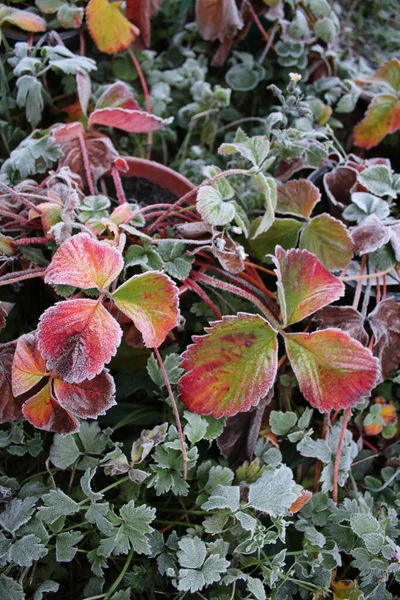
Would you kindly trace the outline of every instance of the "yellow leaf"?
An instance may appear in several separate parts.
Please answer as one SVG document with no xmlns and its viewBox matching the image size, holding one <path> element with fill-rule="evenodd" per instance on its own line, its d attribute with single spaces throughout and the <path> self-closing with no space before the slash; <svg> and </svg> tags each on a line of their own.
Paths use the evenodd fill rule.
<svg viewBox="0 0 400 600">
<path fill-rule="evenodd" d="M 86 15 L 89 32 L 98 49 L 103 52 L 110 54 L 116 53 L 125 49 L 130 46 L 139 33 L 138 28 L 127 20 L 121 11 L 121 0 L 111 3 L 106 0 L 90 0 L 86 10 Z"/>
</svg>

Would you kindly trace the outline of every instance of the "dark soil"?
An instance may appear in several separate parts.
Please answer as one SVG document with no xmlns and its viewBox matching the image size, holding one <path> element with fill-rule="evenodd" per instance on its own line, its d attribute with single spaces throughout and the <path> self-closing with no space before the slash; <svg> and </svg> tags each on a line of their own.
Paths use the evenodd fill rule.
<svg viewBox="0 0 400 600">
<path fill-rule="evenodd" d="M 151 205 L 161 203 L 167 203 L 172 204 L 178 200 L 178 197 L 169 190 L 149 181 L 144 178 L 133 176 L 135 177 L 122 178 L 123 185 L 128 201 L 135 201 L 139 203 L 139 205 Z M 115 191 L 112 180 L 111 178 L 104 178 L 108 189 L 112 189 L 113 194 L 115 195 Z"/>
</svg>

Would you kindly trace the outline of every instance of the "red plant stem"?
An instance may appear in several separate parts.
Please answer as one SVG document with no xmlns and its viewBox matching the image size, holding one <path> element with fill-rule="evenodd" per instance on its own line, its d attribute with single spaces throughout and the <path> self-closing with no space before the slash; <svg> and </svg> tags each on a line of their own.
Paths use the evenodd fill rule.
<svg viewBox="0 0 400 600">
<path fill-rule="evenodd" d="M 234 175 L 243 174 L 241 175 L 251 176 L 251 172 L 250 174 L 249 171 L 242 169 L 231 169 L 217 174 L 211 178 L 203 182 L 197 187 L 192 189 L 170 206 L 170 209 L 166 211 L 165 218 L 179 206 L 183 204 L 189 200 L 193 195 L 197 194 L 198 190 L 205 185 L 209 185 L 218 180 L 227 176 Z M 151 227 L 150 232 L 158 226 L 159 226 L 163 219 L 160 217 Z"/>
<path fill-rule="evenodd" d="M 362 438 L 363 444 L 364 445 L 368 447 L 370 449 L 375 453 L 379 454 L 379 452 L 377 448 L 367 440 L 364 438 Z"/>
<path fill-rule="evenodd" d="M 264 267 L 260 265 L 255 264 L 250 261 L 244 261 L 244 264 L 253 268 L 257 270 L 259 270 L 275 277 L 276 277 L 276 273 L 275 272 Z"/>
<path fill-rule="evenodd" d="M 23 245 L 36 244 L 45 244 L 53 240 L 51 239 L 53 238 L 39 237 L 32 237 L 30 238 L 25 238 L 17 239 L 13 240 L 13 244 L 17 246 Z"/>
<path fill-rule="evenodd" d="M 154 348 L 154 352 L 157 358 L 168 392 L 171 402 L 176 422 L 180 443 L 182 452 L 183 464 L 183 475 L 185 481 L 187 478 L 187 467 L 188 461 L 185 443 L 179 414 L 175 399 L 172 390 L 165 367 L 161 356 L 158 348 Z"/>
<path fill-rule="evenodd" d="M 274 45 L 270 42 L 270 37 L 262 25 L 258 17 L 251 4 L 248 0 L 246 0 L 246 3 L 248 7 L 252 17 L 256 25 L 260 32 L 263 37 L 274 51 L 276 54 L 276 51 Z"/>
<path fill-rule="evenodd" d="M 120 204 L 123 204 L 127 202 L 120 175 L 118 169 L 114 163 L 111 168 L 112 176 L 117 195 L 118 200 Z"/>
<path fill-rule="evenodd" d="M 150 96 L 146 80 L 143 72 L 141 68 L 140 64 L 131 48 L 132 47 L 128 47 L 128 52 L 135 67 L 139 77 L 145 99 L 146 107 L 147 112 L 151 113 L 152 111 Z M 153 134 L 150 130 L 147 137 L 147 151 L 146 158 L 150 159 L 151 155 L 152 143 L 153 138 Z"/>
<path fill-rule="evenodd" d="M 86 177 L 88 184 L 89 190 L 91 195 L 95 195 L 95 191 L 93 179 L 90 167 L 90 163 L 88 154 L 83 134 L 78 134 L 78 135 L 84 166 Z"/>
<path fill-rule="evenodd" d="M 387 296 L 387 280 L 386 275 L 387 274 L 383 275 L 383 287 L 382 300 L 385 300 Z"/>
<path fill-rule="evenodd" d="M 86 54 L 86 46 L 84 34 L 83 27 L 80 27 L 79 31 L 80 49 L 80 54 L 81 56 L 85 56 Z"/>
<path fill-rule="evenodd" d="M 40 209 L 34 204 L 29 200 L 4 183 L 0 181 L 0 188 L 2 188 L 7 194 L 11 194 L 13 196 L 28 207 L 35 210 L 38 214 L 42 214 L 42 210 Z"/>
<path fill-rule="evenodd" d="M 358 280 L 356 290 L 353 303 L 353 307 L 356 311 L 358 306 L 362 290 L 362 284 L 363 278 L 361 277 Z M 361 276 L 363 275 L 365 270 L 368 258 L 368 254 L 364 254 L 362 258 L 361 265 L 360 276 Z"/>
<path fill-rule="evenodd" d="M 28 219 L 20 215 L 4 210 L 0 210 L 0 215 L 14 219 L 14 220 L 19 221 L 25 223 L 29 220 Z"/>
<path fill-rule="evenodd" d="M 184 282 L 187 286 L 197 293 L 199 296 L 207 305 L 213 312 L 218 319 L 222 319 L 222 316 L 220 312 L 206 293 L 196 282 L 189 278 L 187 278 Z"/>
<path fill-rule="evenodd" d="M 256 296 L 238 287 L 228 283 L 208 276 L 198 272 L 192 272 L 192 278 L 203 282 L 213 287 L 235 294 L 248 300 L 258 307 L 266 318 L 273 329 L 277 330 L 281 327 L 271 312 Z"/>
<path fill-rule="evenodd" d="M 30 279 L 44 275 L 46 268 L 38 268 L 36 269 L 32 269 L 25 271 L 20 271 L 18 275 L 13 274 L 15 273 L 10 273 L 1 277 L 0 280 L 0 286 L 9 285 L 16 283 L 20 281 Z"/>
<path fill-rule="evenodd" d="M 381 298 L 381 294 L 380 283 L 379 277 L 376 277 L 376 303 L 379 304 Z"/>
<path fill-rule="evenodd" d="M 390 267 L 389 269 L 369 274 L 364 274 L 356 276 L 349 276 L 343 277 L 341 276 L 338 278 L 342 281 L 356 281 L 368 279 L 374 279 L 374 278 L 386 275 L 392 271 L 395 267 Z"/>
<path fill-rule="evenodd" d="M 138 215 L 148 211 L 151 210 L 156 210 L 161 209 L 170 208 L 171 205 L 168 203 L 161 203 L 157 204 L 149 205 L 143 207 L 135 212 L 133 214 L 131 218 L 130 216 L 130 220 Z"/>
<path fill-rule="evenodd" d="M 287 359 L 287 355 L 285 353 L 279 360 L 277 366 L 277 370 L 278 370 L 286 363 Z"/>
<path fill-rule="evenodd" d="M 337 505 L 338 501 L 338 479 L 340 463 L 343 447 L 344 439 L 347 428 L 348 421 L 351 414 L 351 408 L 347 408 L 345 411 L 337 451 L 334 468 L 333 479 L 333 500 Z"/>
</svg>

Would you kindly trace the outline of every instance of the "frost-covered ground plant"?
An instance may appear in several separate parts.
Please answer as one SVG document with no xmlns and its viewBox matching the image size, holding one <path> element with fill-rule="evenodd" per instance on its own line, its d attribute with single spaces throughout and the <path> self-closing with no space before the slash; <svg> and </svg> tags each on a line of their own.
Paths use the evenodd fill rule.
<svg viewBox="0 0 400 600">
<path fill-rule="evenodd" d="M 0 598 L 15 600 L 51 598 L 93 600 L 157 599 L 268 600 L 332 598 L 336 600 L 387 600 L 400 597 L 400 542 L 398 519 L 400 500 L 398 407 L 400 400 L 400 182 L 398 158 L 390 149 L 397 137 L 400 63 L 385 50 L 385 60 L 369 66 L 356 58 L 348 37 L 349 26 L 364 17 L 356 2 L 350 7 L 319 0 L 294 1 L 132 2 L 37 0 L 34 10 L 0 5 L 3 52 L 0 75 L 3 153 L 0 177 Z M 190 178 L 186 193 L 178 196 L 145 182 L 147 192 L 137 197 L 126 154 L 158 158 Z M 64 29 L 76 29 L 79 53 L 62 45 Z M 27 31 L 27 41 L 9 45 L 9 26 Z"/>
</svg>

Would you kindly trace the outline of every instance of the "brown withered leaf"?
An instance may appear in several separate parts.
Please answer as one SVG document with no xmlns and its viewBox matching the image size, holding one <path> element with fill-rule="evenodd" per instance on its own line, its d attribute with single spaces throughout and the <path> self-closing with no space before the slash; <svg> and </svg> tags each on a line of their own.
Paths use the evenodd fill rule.
<svg viewBox="0 0 400 600">
<path fill-rule="evenodd" d="M 365 346 L 368 344 L 369 337 L 364 327 L 364 318 L 361 313 L 350 306 L 328 306 L 315 314 L 314 319 L 318 324 L 318 329 L 334 328 L 338 328 L 345 332 Z"/>
<path fill-rule="evenodd" d="M 234 0 L 197 0 L 196 5 L 196 20 L 201 36 L 206 40 L 218 40 L 222 42 L 227 38 L 233 37 L 243 26 L 243 20 Z"/>
<path fill-rule="evenodd" d="M 0 423 L 12 421 L 22 418 L 22 413 L 21 409 L 22 401 L 17 401 L 14 397 L 12 391 L 11 374 L 13 361 L 16 345 L 16 341 L 11 342 L 0 345 Z"/>
<path fill-rule="evenodd" d="M 366 218 L 363 222 L 351 229 L 351 236 L 354 247 L 354 253 L 360 255 L 370 253 L 385 245 L 390 240 L 390 229 L 382 223 L 376 215 L 372 214 Z"/>
<path fill-rule="evenodd" d="M 180 233 L 181 236 L 187 239 L 200 239 L 204 236 L 209 236 L 212 231 L 212 227 L 209 225 L 201 221 L 196 222 L 179 224 L 175 225 L 176 230 Z"/>
<path fill-rule="evenodd" d="M 14 305 L 15 304 L 3 301 L 0 301 L 0 330 L 4 328 L 6 324 L 6 321 L 7 317 Z"/>
<path fill-rule="evenodd" d="M 357 180 L 357 170 L 345 166 L 341 166 L 324 175 L 324 187 L 329 198 L 334 205 L 343 208 L 351 203 L 351 191 Z"/>
<path fill-rule="evenodd" d="M 369 316 L 369 321 L 374 335 L 375 341 L 373 348 L 373 352 L 381 361 L 382 377 L 386 377 L 390 372 L 395 370 L 399 367 L 400 361 L 400 303 L 396 302 L 393 298 L 387 298 L 379 303 L 372 313 Z"/>
</svg>

